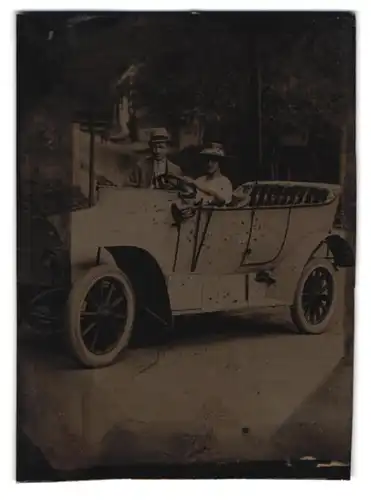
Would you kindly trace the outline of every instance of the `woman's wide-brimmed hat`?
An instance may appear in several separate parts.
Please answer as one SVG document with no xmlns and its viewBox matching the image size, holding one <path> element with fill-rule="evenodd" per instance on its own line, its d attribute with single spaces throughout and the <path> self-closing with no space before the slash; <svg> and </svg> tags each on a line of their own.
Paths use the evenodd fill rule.
<svg viewBox="0 0 371 500">
<path fill-rule="evenodd" d="M 211 143 L 211 145 L 203 149 L 200 154 L 204 157 L 209 158 L 211 158 L 221 160 L 225 160 L 227 157 L 224 150 L 223 146 L 219 143 Z"/>
<path fill-rule="evenodd" d="M 160 128 L 156 128 L 151 130 L 149 142 L 150 144 L 155 143 L 162 143 L 166 142 L 167 144 L 170 140 L 170 137 L 168 131 L 164 127 Z"/>
</svg>

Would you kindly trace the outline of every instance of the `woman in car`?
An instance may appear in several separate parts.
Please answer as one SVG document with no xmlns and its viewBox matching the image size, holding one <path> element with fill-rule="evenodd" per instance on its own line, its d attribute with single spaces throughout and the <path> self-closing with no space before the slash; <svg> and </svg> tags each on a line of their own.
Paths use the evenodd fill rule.
<svg viewBox="0 0 371 500">
<path fill-rule="evenodd" d="M 210 147 L 205 148 L 201 153 L 202 157 L 207 160 L 206 167 L 206 173 L 196 179 L 185 177 L 179 177 L 180 181 L 196 190 L 196 197 L 192 199 L 192 202 L 186 199 L 180 204 L 173 204 L 172 209 L 174 215 L 183 218 L 190 216 L 193 212 L 194 206 L 200 204 L 222 206 L 230 203 L 232 199 L 233 188 L 231 182 L 226 176 L 221 173 L 220 163 L 225 160 L 225 155 L 222 145 L 213 142 Z"/>
</svg>

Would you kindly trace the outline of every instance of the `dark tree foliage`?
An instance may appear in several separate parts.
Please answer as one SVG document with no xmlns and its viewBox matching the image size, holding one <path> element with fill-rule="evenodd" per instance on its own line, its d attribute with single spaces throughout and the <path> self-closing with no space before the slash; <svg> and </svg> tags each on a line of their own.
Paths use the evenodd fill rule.
<svg viewBox="0 0 371 500">
<path fill-rule="evenodd" d="M 20 117 L 24 117 L 33 107 L 58 86 L 63 78 L 63 72 L 68 52 L 68 48 L 65 42 L 64 29 L 66 22 L 66 15 L 51 13 L 22 13 L 17 16 L 17 101 Z"/>
<path fill-rule="evenodd" d="M 164 117 L 167 126 L 173 129 L 196 116 L 203 120 L 210 137 L 221 139 L 237 155 L 255 162 L 262 133 L 265 153 L 270 143 L 287 131 L 317 127 L 326 122 L 336 127 L 343 124 L 354 103 L 353 89 L 354 57 L 354 18 L 351 14 L 321 13 L 130 13 L 91 15 L 87 21 L 70 14 L 39 14 L 20 16 L 18 34 L 19 109 L 24 110 L 42 96 L 52 93 L 56 96 L 63 94 L 73 109 L 90 114 L 96 119 L 110 120 L 117 89 L 115 85 L 120 74 L 131 64 L 142 64 L 136 82 L 136 104 L 147 108 L 152 113 Z"/>
<path fill-rule="evenodd" d="M 348 14 L 339 15 L 268 13 L 212 13 L 208 14 L 174 13 L 128 13 L 93 16 L 85 22 L 71 22 L 71 14 L 47 13 L 18 16 L 18 59 L 20 96 L 29 98 L 36 93 L 43 94 L 54 85 L 64 83 L 72 98 L 77 98 L 81 103 L 99 106 L 109 95 L 119 74 L 132 63 L 146 63 L 137 82 L 137 100 L 170 116 L 190 116 L 194 113 L 203 115 L 216 114 L 224 117 L 249 109 L 248 102 L 257 98 L 251 93 L 258 61 L 262 73 L 263 113 L 266 119 L 281 122 L 290 121 L 307 124 L 317 112 L 337 122 L 347 107 L 351 90 L 352 66 L 352 39 L 354 35 L 354 17 Z M 47 38 L 53 30 L 53 38 Z"/>
<path fill-rule="evenodd" d="M 186 18 L 180 18 L 178 22 L 168 25 L 160 35 L 155 48 L 146 59 L 146 66 L 140 77 L 138 84 L 140 97 L 146 103 L 162 109 L 166 109 L 170 115 L 179 116 L 192 113 L 226 115 L 242 101 L 246 81 L 243 77 L 249 74 L 249 56 L 245 33 L 231 34 L 228 24 L 213 21 L 206 17 L 196 15 Z"/>
<path fill-rule="evenodd" d="M 350 15 L 334 15 L 332 19 L 314 18 L 310 26 L 300 34 L 287 32 L 264 37 L 261 42 L 261 54 L 263 119 L 266 127 L 275 131 L 284 129 L 301 128 L 307 129 L 316 124 L 321 120 L 328 122 L 337 127 L 341 127 L 354 103 L 354 18 Z"/>
</svg>

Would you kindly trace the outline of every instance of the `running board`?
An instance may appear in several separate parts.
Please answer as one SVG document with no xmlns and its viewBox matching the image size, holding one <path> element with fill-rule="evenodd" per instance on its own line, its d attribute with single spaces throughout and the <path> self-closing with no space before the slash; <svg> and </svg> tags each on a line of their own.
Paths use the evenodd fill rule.
<svg viewBox="0 0 371 500">
<path fill-rule="evenodd" d="M 247 274 L 221 275 L 217 276 L 213 275 L 171 275 L 168 279 L 168 289 L 171 306 L 172 311 L 174 315 L 181 314 L 196 314 L 204 312 L 230 311 L 252 307 L 268 307 L 283 306 L 288 305 L 283 301 L 269 295 L 275 283 L 274 278 L 268 273 L 262 274 L 257 278 L 257 272 Z"/>
</svg>

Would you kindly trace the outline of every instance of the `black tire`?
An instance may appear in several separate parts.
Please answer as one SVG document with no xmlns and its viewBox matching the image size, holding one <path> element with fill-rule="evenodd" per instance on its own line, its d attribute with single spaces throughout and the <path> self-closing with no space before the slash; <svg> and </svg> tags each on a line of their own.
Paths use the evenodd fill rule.
<svg viewBox="0 0 371 500">
<path fill-rule="evenodd" d="M 135 295 L 130 280 L 119 268 L 109 265 L 100 265 L 91 269 L 79 280 L 73 285 L 68 302 L 68 322 L 67 329 L 69 343 L 73 353 L 79 362 L 87 368 L 97 368 L 112 364 L 120 353 L 128 344 L 132 333 L 135 316 L 136 304 Z M 108 283 L 110 285 L 104 300 L 103 301 L 104 289 Z M 100 345 L 100 349 L 96 346 Z"/>
<path fill-rule="evenodd" d="M 45 289 L 36 294 L 29 303 L 27 308 L 25 308 L 23 323 L 27 324 L 33 330 L 39 333 L 46 333 L 59 334 L 63 331 L 64 325 L 64 313 L 66 304 L 68 297 L 68 290 L 60 288 L 56 289 Z"/>
<path fill-rule="evenodd" d="M 314 335 L 323 333 L 329 326 L 334 314 L 337 297 L 337 285 L 335 275 L 335 268 L 329 259 L 316 258 L 309 261 L 304 268 L 296 288 L 294 302 L 291 308 L 291 314 L 292 320 L 300 332 Z"/>
</svg>

